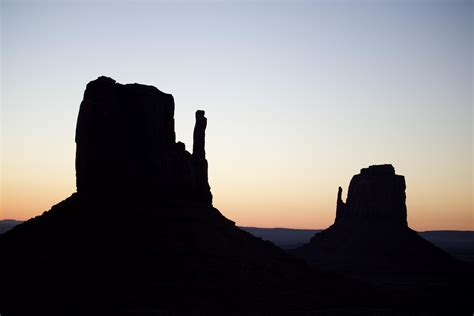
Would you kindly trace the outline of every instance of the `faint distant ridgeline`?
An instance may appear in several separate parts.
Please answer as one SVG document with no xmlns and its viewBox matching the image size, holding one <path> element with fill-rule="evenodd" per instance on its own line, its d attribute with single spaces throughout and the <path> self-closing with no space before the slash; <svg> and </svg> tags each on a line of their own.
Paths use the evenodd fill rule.
<svg viewBox="0 0 474 316">
<path fill-rule="evenodd" d="M 22 223 L 22 221 L 12 220 L 0 220 L 0 234 L 2 234 L 11 229 L 17 225 Z"/>
</svg>

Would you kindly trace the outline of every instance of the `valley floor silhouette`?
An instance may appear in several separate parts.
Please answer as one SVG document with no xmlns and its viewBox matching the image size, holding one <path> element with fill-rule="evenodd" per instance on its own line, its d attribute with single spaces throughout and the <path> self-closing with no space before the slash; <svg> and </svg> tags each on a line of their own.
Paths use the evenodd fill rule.
<svg viewBox="0 0 474 316">
<path fill-rule="evenodd" d="M 212 206 L 212 198 L 207 173 L 208 167 L 205 152 L 205 131 L 207 123 L 204 111 L 197 111 L 192 154 L 186 150 L 184 144 L 175 140 L 173 97 L 151 86 L 136 84 L 123 85 L 105 76 L 88 83 L 80 108 L 76 131 L 76 168 L 77 192 L 41 215 L 25 222 L 0 236 L 0 269 L 4 274 L 0 288 L 0 313 L 73 313 L 105 311 L 135 312 L 197 310 L 222 312 L 239 311 L 281 312 L 286 311 L 345 311 L 404 310 L 400 300 L 418 304 L 419 310 L 436 309 L 453 309 L 453 304 L 470 309 L 463 296 L 446 295 L 444 301 L 429 302 L 434 297 L 428 293 L 405 294 L 389 289 L 379 290 L 362 282 L 319 270 L 268 242 L 255 237 L 239 228 Z M 349 197 L 346 205 L 338 201 L 338 223 L 348 220 L 365 206 L 361 203 L 351 204 Z M 381 198 L 376 206 L 389 208 L 395 205 L 400 212 L 392 219 L 399 225 L 407 225 L 402 204 Z M 312 250 L 305 247 L 305 256 Z"/>
</svg>

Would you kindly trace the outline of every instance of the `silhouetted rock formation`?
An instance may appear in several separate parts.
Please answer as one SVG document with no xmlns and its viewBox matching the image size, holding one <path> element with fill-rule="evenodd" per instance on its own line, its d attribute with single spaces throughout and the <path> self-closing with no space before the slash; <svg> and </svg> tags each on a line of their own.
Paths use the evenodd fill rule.
<svg viewBox="0 0 474 316">
<path fill-rule="evenodd" d="M 389 282 L 399 277 L 403 278 L 410 277 L 415 273 L 431 273 L 438 271 L 451 269 L 458 264 L 452 257 L 421 237 L 407 226 L 406 198 L 405 193 L 406 187 L 404 177 L 396 174 L 392 165 L 376 165 L 361 170 L 360 174 L 354 176 L 351 180 L 346 203 L 342 199 L 342 190 L 339 186 L 337 197 L 336 218 L 333 225 L 314 236 L 308 244 L 292 252 L 304 257 L 312 264 L 325 269 L 355 276 L 371 277 Z"/>
<path fill-rule="evenodd" d="M 394 168 L 389 164 L 362 169 L 360 174 L 354 176 L 350 182 L 346 204 L 342 199 L 342 189 L 338 188 L 335 224 L 315 235 L 308 244 L 291 251 L 295 255 L 305 258 L 308 263 L 325 271 L 330 271 L 375 285 L 378 291 L 383 297 L 392 299 L 394 304 L 405 304 L 413 306 L 411 313 L 419 309 L 420 313 L 426 313 L 425 308 L 430 309 L 429 313 L 447 313 L 451 314 L 472 313 L 474 309 L 472 299 L 474 292 L 473 282 L 474 278 L 473 268 L 466 263 L 459 262 L 443 251 L 421 237 L 407 226 L 406 214 L 404 177 L 395 174 Z"/>
<path fill-rule="evenodd" d="M 355 175 L 352 179 L 349 186 L 349 192 L 347 198 L 347 204 L 342 201 L 342 188 L 338 188 L 338 195 L 336 215 L 336 223 L 346 220 L 350 220 L 355 219 L 373 221 L 385 220 L 394 223 L 398 223 L 403 226 L 407 226 L 405 199 L 406 201 L 405 190 L 406 186 L 404 177 L 396 174 L 392 165 L 376 165 L 362 169 L 359 175 Z"/>
<path fill-rule="evenodd" d="M 206 112 L 199 110 L 196 113 L 196 122 L 194 130 L 193 139 L 193 152 L 192 156 L 194 164 L 195 175 L 196 183 L 196 188 L 195 189 L 199 200 L 205 203 L 212 203 L 212 195 L 210 191 L 210 187 L 208 183 L 208 165 L 205 154 L 205 131 L 207 124 L 207 120 L 204 115 Z"/>
<path fill-rule="evenodd" d="M 107 77 L 101 77 L 88 84 L 80 108 L 76 132 L 76 169 L 77 191 L 81 193 L 104 195 L 111 194 L 124 194 L 128 196 L 159 199 L 161 203 L 170 203 L 201 202 L 208 205 L 213 204 L 207 177 L 207 162 L 205 158 L 204 142 L 206 123 L 203 111 L 196 111 L 196 125 L 194 135 L 194 150 L 193 155 L 186 151 L 183 143 L 175 141 L 174 120 L 174 100 L 172 95 L 161 92 L 156 87 L 137 84 L 122 85 Z"/>
<path fill-rule="evenodd" d="M 0 286 L 0 314 L 112 314 L 118 312 L 142 313 L 187 310 L 213 311 L 220 315 L 233 311 L 268 312 L 329 310 L 334 306 L 339 311 L 351 308 L 399 307 L 401 297 L 376 293 L 363 284 L 314 269 L 270 243 L 254 237 L 238 228 L 213 207 L 207 172 L 208 168 L 205 152 L 205 131 L 207 122 L 203 111 L 197 111 L 192 154 L 186 151 L 184 144 L 176 141 L 174 126 L 174 97 L 150 86 L 135 84 L 122 85 L 107 77 L 101 77 L 88 84 L 79 112 L 76 133 L 76 164 L 77 192 L 41 215 L 16 226 L 0 236 L 0 269 L 3 273 Z M 406 258 L 411 256 L 416 264 L 430 264 L 427 260 L 439 262 L 451 261 L 450 257 L 419 237 L 407 227 L 403 178 L 394 175 L 393 167 L 370 167 L 352 180 L 347 204 L 343 204 L 340 190 L 338 196 L 338 222 L 314 238 L 302 251 L 306 254 L 317 254 L 310 261 L 340 265 L 345 262 L 359 264 L 385 262 L 406 264 Z M 463 306 L 463 296 L 453 291 L 455 300 L 445 300 L 444 307 Z M 411 309 L 414 302 L 427 310 L 426 304 L 417 297 L 411 300 L 402 299 Z"/>
<path fill-rule="evenodd" d="M 85 311 L 91 314 L 102 308 L 108 315 L 113 311 L 163 311 L 180 309 L 257 310 L 303 309 L 308 310 L 337 305 L 355 306 L 364 301 L 353 293 L 357 285 L 357 294 L 366 293 L 365 287 L 322 274 L 309 268 L 303 261 L 293 258 L 269 242 L 263 241 L 241 230 L 212 206 L 212 197 L 208 183 L 205 141 L 206 118 L 203 111 L 197 111 L 192 155 L 186 151 L 184 144 L 175 141 L 173 97 L 150 86 L 135 84 L 122 85 L 107 77 L 101 77 L 88 84 L 81 104 L 76 131 L 76 162 L 77 192 L 41 215 L 17 226 L 0 237 L 0 271 L 5 272 L 0 288 L 0 312 L 40 313 Z"/>
</svg>

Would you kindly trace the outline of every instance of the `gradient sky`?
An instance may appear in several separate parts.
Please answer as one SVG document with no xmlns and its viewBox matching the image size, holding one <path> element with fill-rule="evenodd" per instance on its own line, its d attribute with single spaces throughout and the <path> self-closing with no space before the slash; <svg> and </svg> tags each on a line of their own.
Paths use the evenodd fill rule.
<svg viewBox="0 0 474 316">
<path fill-rule="evenodd" d="M 473 1 L 192 1 L 35 1 L 1 0 L 1 197 L 0 218 L 26 219 L 40 214 L 75 191 L 74 136 L 77 115 L 85 84 L 101 75 L 107 75 L 122 83 L 136 82 L 153 85 L 175 97 L 177 138 L 191 149 L 195 109 L 204 109 L 208 118 L 206 145 L 210 182 L 216 208 L 239 225 L 269 227 L 324 228 L 334 221 L 337 187 L 342 185 L 345 195 L 352 176 L 371 164 L 390 163 L 406 178 L 408 218 L 411 227 L 418 230 L 443 229 L 473 229 Z"/>
</svg>

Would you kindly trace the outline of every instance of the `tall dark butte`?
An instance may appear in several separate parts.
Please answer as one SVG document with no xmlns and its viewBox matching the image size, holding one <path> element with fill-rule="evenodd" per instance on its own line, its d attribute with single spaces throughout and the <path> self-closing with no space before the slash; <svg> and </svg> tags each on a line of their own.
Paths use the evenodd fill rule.
<svg viewBox="0 0 474 316">
<path fill-rule="evenodd" d="M 375 165 L 361 170 L 360 174 L 354 176 L 350 182 L 347 203 L 344 203 L 342 199 L 342 188 L 339 187 L 338 192 L 336 216 L 335 222 L 338 223 L 348 221 L 364 221 L 397 224 L 403 227 L 407 226 L 406 196 L 405 193 L 406 186 L 404 177 L 400 175 L 396 175 L 392 165 Z"/>
<path fill-rule="evenodd" d="M 131 198 L 156 198 L 162 203 L 201 203 L 212 206 L 212 197 L 208 182 L 204 143 L 206 123 L 203 111 L 197 111 L 194 136 L 193 155 L 186 151 L 184 143 L 176 142 L 174 126 L 174 100 L 172 95 L 161 92 L 156 87 L 137 84 L 122 85 L 107 77 L 101 77 L 88 84 L 80 108 L 76 131 L 76 181 L 78 193 L 101 196 L 122 194 Z"/>
</svg>

